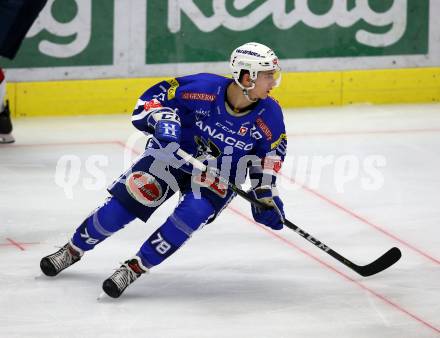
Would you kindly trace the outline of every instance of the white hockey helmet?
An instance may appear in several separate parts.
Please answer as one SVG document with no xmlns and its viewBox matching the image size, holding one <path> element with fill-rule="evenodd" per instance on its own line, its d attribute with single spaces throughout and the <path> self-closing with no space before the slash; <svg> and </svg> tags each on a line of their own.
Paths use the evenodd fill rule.
<svg viewBox="0 0 440 338">
<path fill-rule="evenodd" d="M 275 75 L 276 83 L 275 87 L 279 86 L 281 79 L 281 70 L 278 58 L 272 49 L 262 44 L 254 42 L 250 42 L 238 47 L 232 52 L 230 60 L 230 67 L 232 71 L 232 75 L 236 83 L 244 90 L 249 90 L 254 88 L 255 84 L 248 88 L 246 88 L 239 82 L 240 75 L 242 70 L 246 70 L 249 71 L 251 81 L 255 82 L 260 71 L 270 71 L 274 70 L 276 73 Z"/>
</svg>

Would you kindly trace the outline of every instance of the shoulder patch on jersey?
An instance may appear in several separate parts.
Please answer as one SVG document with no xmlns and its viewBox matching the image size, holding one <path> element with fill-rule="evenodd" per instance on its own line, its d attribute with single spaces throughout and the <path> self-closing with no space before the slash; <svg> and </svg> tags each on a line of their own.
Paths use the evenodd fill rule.
<svg viewBox="0 0 440 338">
<path fill-rule="evenodd" d="M 287 137 L 285 133 L 282 133 L 276 141 L 271 144 L 271 150 L 272 150 L 279 146 L 280 144 L 283 140 L 287 140 Z"/>
<path fill-rule="evenodd" d="M 270 129 L 267 125 L 262 118 L 258 117 L 256 120 L 256 123 L 258 126 L 262 131 L 266 137 L 267 140 L 271 141 L 273 136 Z"/>
<path fill-rule="evenodd" d="M 171 85 L 167 92 L 167 96 L 168 100 L 173 100 L 171 99 L 175 98 L 176 91 L 179 86 L 179 82 L 174 78 L 173 79 L 167 80 L 167 83 Z"/>
<path fill-rule="evenodd" d="M 189 92 L 183 92 L 181 98 L 187 100 L 196 100 L 207 101 L 212 102 L 216 100 L 216 95 L 212 94 L 205 93 Z"/>
<path fill-rule="evenodd" d="M 155 99 L 151 99 L 153 100 L 147 101 L 144 104 L 144 109 L 145 111 L 149 111 L 150 109 L 161 108 L 162 106 L 162 105 L 159 100 Z"/>
</svg>

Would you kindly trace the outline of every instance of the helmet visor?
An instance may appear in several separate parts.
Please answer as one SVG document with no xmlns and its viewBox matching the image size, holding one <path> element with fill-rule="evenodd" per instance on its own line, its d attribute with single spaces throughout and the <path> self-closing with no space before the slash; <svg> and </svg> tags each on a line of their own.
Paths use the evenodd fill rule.
<svg viewBox="0 0 440 338">
<path fill-rule="evenodd" d="M 273 81 L 274 83 L 274 87 L 278 87 L 280 85 L 281 79 L 281 69 L 278 65 L 275 69 L 268 71 L 262 71 L 258 72 L 258 76 L 267 81 Z"/>
</svg>

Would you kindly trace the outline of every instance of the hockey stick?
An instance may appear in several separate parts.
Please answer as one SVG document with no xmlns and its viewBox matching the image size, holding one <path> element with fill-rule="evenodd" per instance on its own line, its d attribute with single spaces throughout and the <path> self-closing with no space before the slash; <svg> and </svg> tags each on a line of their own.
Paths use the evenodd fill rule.
<svg viewBox="0 0 440 338">
<path fill-rule="evenodd" d="M 332 249 L 293 223 L 286 219 L 284 219 L 284 225 L 291 229 L 304 238 L 340 262 L 364 277 L 376 274 L 388 268 L 395 263 L 401 258 L 401 252 L 397 247 L 393 247 L 373 262 L 363 266 L 355 264 Z M 267 205 L 260 201 L 255 199 L 244 191 L 240 189 L 230 182 L 222 180 L 222 182 L 227 184 L 235 193 L 251 203 L 267 209 Z M 181 149 L 178 149 L 177 154 L 196 168 L 203 172 L 207 172 L 207 166 Z"/>
</svg>

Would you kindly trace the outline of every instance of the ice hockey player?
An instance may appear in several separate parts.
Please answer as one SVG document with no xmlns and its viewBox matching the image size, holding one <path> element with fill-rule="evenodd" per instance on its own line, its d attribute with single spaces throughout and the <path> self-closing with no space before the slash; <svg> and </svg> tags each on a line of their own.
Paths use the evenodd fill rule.
<svg viewBox="0 0 440 338">
<path fill-rule="evenodd" d="M 12 1 L 4 0 L 0 0 L 0 56 L 6 57 L 12 60 L 14 59 L 28 31 L 47 2 L 47 0 L 18 0 Z M 11 143 L 15 141 L 12 135 L 12 125 L 10 116 L 9 103 L 4 99 L 6 94 L 6 83 L 5 74 L 0 66 L 0 144 Z"/>
<path fill-rule="evenodd" d="M 169 257 L 185 243 L 195 231 L 214 220 L 235 195 L 224 183 L 224 178 L 238 185 L 243 183 L 248 172 L 252 182 L 252 189 L 247 193 L 273 207 L 264 209 L 252 206 L 252 214 L 256 221 L 276 230 L 282 229 L 284 217 L 283 205 L 276 188 L 276 175 L 280 168 L 286 152 L 287 141 L 281 108 L 276 101 L 268 96 L 271 90 L 279 84 L 281 74 L 277 56 L 269 47 L 251 41 L 237 48 L 232 53 L 230 61 L 233 79 L 206 73 L 180 77 L 159 83 L 147 90 L 139 99 L 134 110 L 132 120 L 135 127 L 149 135 L 145 152 L 141 158 L 109 187 L 110 197 L 79 226 L 70 241 L 58 251 L 43 258 L 40 263 L 43 274 L 54 276 L 64 269 L 79 261 L 85 252 L 91 249 L 136 218 L 146 222 L 161 204 L 179 190 L 180 198 L 178 205 L 167 219 L 144 243 L 134 257 L 130 258 L 103 283 L 104 292 L 114 298 L 119 297 L 126 288 L 139 277 Z M 177 153 L 179 148 L 208 165 L 211 170 L 202 173 L 183 161 Z"/>
</svg>

